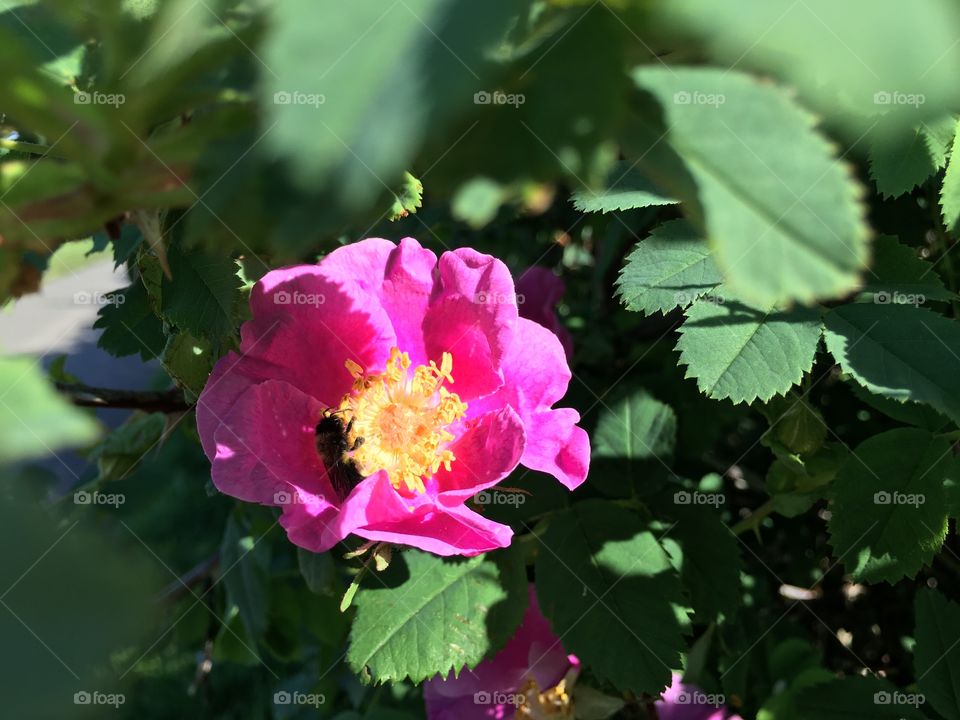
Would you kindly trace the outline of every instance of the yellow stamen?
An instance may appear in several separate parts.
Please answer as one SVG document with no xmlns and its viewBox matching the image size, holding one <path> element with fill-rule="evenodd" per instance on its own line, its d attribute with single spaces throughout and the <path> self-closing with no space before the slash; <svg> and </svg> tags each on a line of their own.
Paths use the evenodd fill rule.
<svg viewBox="0 0 960 720">
<path fill-rule="evenodd" d="M 579 672 L 579 668 L 571 668 L 563 679 L 555 686 L 541 692 L 535 679 L 529 678 L 519 690 L 519 701 L 514 716 L 514 720 L 546 720 L 552 718 L 574 718 L 574 706 L 572 698 L 572 690 Z"/>
<path fill-rule="evenodd" d="M 350 429 L 348 442 L 352 447 L 358 438 L 363 438 L 362 444 L 351 453 L 351 460 L 362 475 L 368 476 L 380 470 L 386 470 L 392 484 L 398 489 L 405 486 L 410 492 L 424 492 L 423 478 L 433 474 L 442 466 L 448 470 L 455 456 L 446 446 L 454 437 L 447 427 L 464 416 L 468 406 L 443 386 L 443 382 L 452 383 L 452 356 L 444 351 L 439 368 L 433 360 L 427 365 L 418 365 L 410 374 L 411 362 L 408 354 L 393 347 L 383 373 L 368 374 L 355 362 L 347 359 L 346 366 L 354 378 L 353 390 L 343 398 L 340 407 L 345 413 Z"/>
</svg>

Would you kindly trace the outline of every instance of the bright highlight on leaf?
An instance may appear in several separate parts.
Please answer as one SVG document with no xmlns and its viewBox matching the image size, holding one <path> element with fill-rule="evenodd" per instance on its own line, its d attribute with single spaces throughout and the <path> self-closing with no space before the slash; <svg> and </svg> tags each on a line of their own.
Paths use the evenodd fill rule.
<svg viewBox="0 0 960 720">
<path fill-rule="evenodd" d="M 726 280 L 737 295 L 760 306 L 806 302 L 841 296 L 854 288 L 866 266 L 868 232 L 860 199 L 863 192 L 825 138 L 816 130 L 813 118 L 780 90 L 738 72 L 649 66 L 636 69 L 632 76 L 639 90 L 659 102 L 659 111 L 650 110 L 627 140 L 641 159 L 639 167 L 648 172 L 662 190 L 684 201 L 687 216 L 703 233 Z"/>
<path fill-rule="evenodd" d="M 734 403 L 768 400 L 776 395 L 782 395 L 799 382 L 812 365 L 821 334 L 822 326 L 818 311 L 799 307 L 788 310 L 770 308 L 763 310 L 739 300 L 723 285 L 716 290 L 695 302 L 686 312 L 676 349 L 680 351 L 680 363 L 687 365 L 687 377 L 695 377 L 700 390 L 715 399 L 729 398 Z"/>
</svg>

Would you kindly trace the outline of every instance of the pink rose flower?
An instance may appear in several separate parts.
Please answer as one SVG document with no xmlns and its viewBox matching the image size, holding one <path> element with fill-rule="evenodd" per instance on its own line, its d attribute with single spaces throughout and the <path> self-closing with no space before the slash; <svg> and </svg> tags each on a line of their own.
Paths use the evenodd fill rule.
<svg viewBox="0 0 960 720">
<path fill-rule="evenodd" d="M 446 252 L 439 258 L 409 237 L 397 244 L 381 239 L 367 239 L 334 251 L 318 263 L 271 271 L 254 286 L 250 299 L 252 318 L 241 327 L 240 354 L 231 352 L 219 361 L 197 403 L 197 424 L 203 447 L 212 464 L 212 481 L 222 492 L 246 501 L 282 507 L 281 523 L 292 542 L 315 552 L 325 551 L 349 535 L 417 547 L 441 555 L 471 555 L 509 545 L 513 531 L 470 510 L 464 501 L 506 477 L 518 464 L 550 474 L 571 490 L 585 481 L 589 460 L 589 443 L 575 410 L 552 406 L 564 396 L 571 376 L 560 341 L 553 332 L 518 315 L 513 280 L 502 261 L 467 248 Z"/>
<path fill-rule="evenodd" d="M 565 285 L 562 279 L 546 268 L 539 266 L 532 266 L 519 275 L 516 283 L 518 299 L 523 298 L 518 304 L 521 317 L 527 318 L 553 331 L 561 341 L 568 359 L 573 356 L 573 339 L 570 333 L 562 324 L 556 312 L 556 307 L 565 294 Z"/>
<path fill-rule="evenodd" d="M 567 654 L 538 608 L 534 588 L 530 586 L 528 607 L 521 624 L 512 638 L 496 655 L 481 662 L 472 670 L 464 669 L 458 677 L 435 677 L 423 684 L 428 720 L 504 720 L 515 717 L 519 704 L 562 706 L 569 701 L 570 685 L 579 669 L 577 657 Z"/>
<path fill-rule="evenodd" d="M 715 699 L 696 686 L 682 683 L 682 678 L 679 674 L 673 673 L 671 686 L 664 691 L 660 700 L 655 703 L 658 720 L 743 720 L 740 716 L 733 714 L 724 707 L 719 707 L 711 701 Z"/>
</svg>

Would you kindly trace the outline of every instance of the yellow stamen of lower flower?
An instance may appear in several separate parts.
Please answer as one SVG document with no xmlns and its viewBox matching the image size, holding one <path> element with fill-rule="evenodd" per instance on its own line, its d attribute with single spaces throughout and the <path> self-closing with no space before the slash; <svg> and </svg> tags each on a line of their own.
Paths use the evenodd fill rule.
<svg viewBox="0 0 960 720">
<path fill-rule="evenodd" d="M 519 700 L 514 716 L 514 720 L 548 720 L 554 718 L 574 718 L 574 706 L 572 696 L 572 691 L 579 672 L 579 668 L 571 668 L 563 679 L 556 685 L 541 692 L 535 679 L 529 677 L 519 691 Z"/>
<path fill-rule="evenodd" d="M 368 476 L 380 470 L 386 471 L 395 488 L 405 487 L 412 492 L 425 491 L 423 478 L 437 472 L 442 465 L 448 470 L 455 457 L 446 445 L 455 437 L 447 427 L 464 416 L 467 406 L 455 393 L 449 392 L 443 383 L 453 383 L 451 354 L 444 352 L 439 368 L 434 361 L 411 369 L 411 361 L 408 354 L 394 347 L 382 373 L 368 374 L 355 362 L 347 359 L 346 366 L 354 378 L 353 389 L 343 399 L 340 406 L 348 422 L 348 444 L 353 447 L 359 437 L 363 441 L 349 456 L 361 475 Z"/>
</svg>

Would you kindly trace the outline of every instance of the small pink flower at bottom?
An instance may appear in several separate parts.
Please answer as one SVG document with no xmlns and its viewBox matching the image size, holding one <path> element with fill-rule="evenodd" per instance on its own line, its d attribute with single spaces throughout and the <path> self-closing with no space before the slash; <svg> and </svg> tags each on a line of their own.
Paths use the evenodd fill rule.
<svg viewBox="0 0 960 720">
<path fill-rule="evenodd" d="M 743 720 L 739 716 L 731 713 L 727 708 L 723 707 L 723 699 L 715 695 L 705 693 L 697 686 L 683 683 L 680 674 L 673 673 L 671 686 L 664 691 L 660 700 L 655 703 L 658 720 Z"/>
<path fill-rule="evenodd" d="M 538 608 L 532 585 L 529 592 L 529 605 L 520 626 L 506 646 L 492 657 L 481 662 L 473 670 L 465 669 L 456 678 L 451 674 L 445 679 L 438 676 L 425 682 L 424 689 L 428 720 L 506 720 L 514 718 L 574 717 L 571 696 L 573 683 L 579 671 L 579 662 L 576 657 L 567 654 Z"/>
<path fill-rule="evenodd" d="M 510 545 L 512 530 L 479 515 L 464 504 L 469 498 L 499 482 L 519 465 L 553 475 L 570 490 L 585 481 L 589 460 L 589 443 L 575 410 L 552 407 L 564 396 L 571 376 L 561 343 L 554 332 L 518 314 L 514 282 L 503 262 L 467 248 L 436 255 L 408 237 L 397 244 L 381 239 L 364 240 L 333 251 L 319 263 L 270 271 L 253 287 L 250 300 L 251 319 L 242 325 L 240 351 L 220 359 L 197 403 L 197 424 L 203 447 L 212 464 L 212 480 L 219 490 L 242 500 L 281 507 L 281 523 L 293 543 L 318 553 L 349 536 L 413 546 L 441 555 L 471 555 Z"/>
</svg>

